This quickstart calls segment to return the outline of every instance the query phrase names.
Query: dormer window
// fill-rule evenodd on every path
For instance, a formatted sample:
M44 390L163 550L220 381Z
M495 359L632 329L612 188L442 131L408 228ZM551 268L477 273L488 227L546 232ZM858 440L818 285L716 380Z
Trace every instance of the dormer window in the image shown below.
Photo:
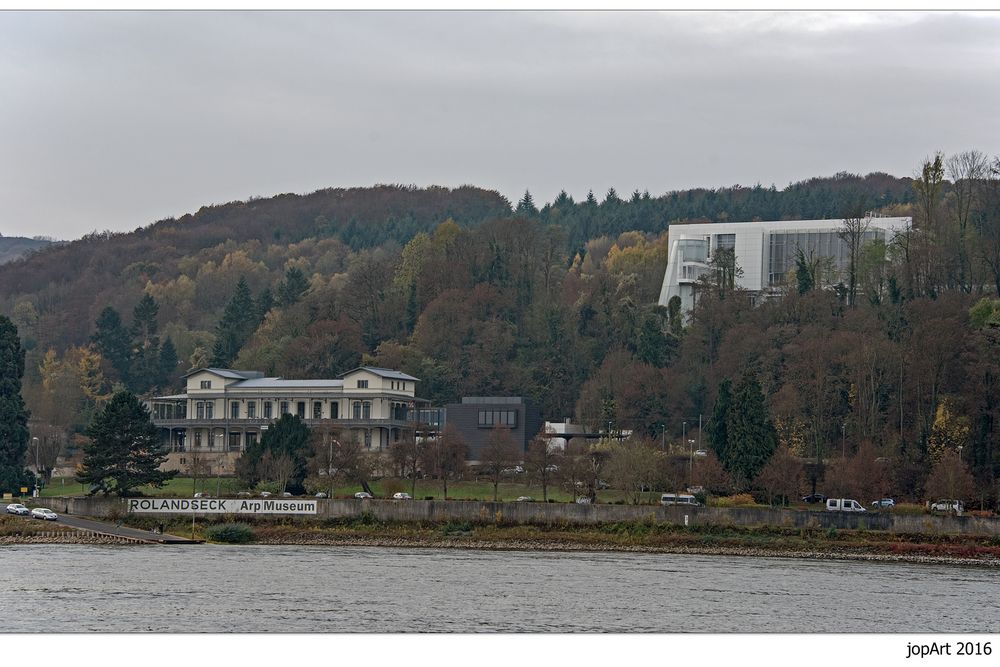
M357 382L357 388L362 389L367 389L368 387L368 380L360 380L360 378Z
M200 388L203 389L211 389L211 380L202 380L200 383Z

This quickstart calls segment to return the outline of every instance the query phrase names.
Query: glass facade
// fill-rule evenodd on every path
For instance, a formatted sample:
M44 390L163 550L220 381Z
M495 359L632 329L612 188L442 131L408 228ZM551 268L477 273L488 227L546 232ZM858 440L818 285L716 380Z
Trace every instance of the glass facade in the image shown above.
M708 257L709 248L709 244L707 240L693 239L682 239L678 241L678 246L682 262L706 262Z
M772 287L783 285L787 282L788 276L796 267L796 250L800 248L807 257L811 256L815 259L828 258L834 275L827 276L827 280L834 282L841 280L849 265L849 245L841 239L837 231L808 231L794 232L787 232L770 234L768 248L768 272L767 285ZM871 230L865 233L863 244L884 238L884 233L880 230Z

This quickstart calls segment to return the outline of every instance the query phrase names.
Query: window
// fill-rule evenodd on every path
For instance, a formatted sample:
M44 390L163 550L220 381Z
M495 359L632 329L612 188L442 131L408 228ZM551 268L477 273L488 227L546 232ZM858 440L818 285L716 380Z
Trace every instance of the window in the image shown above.
M362 419L371 419L371 413L372 403L369 401L364 401L362 404Z
M256 402L252 401L247 404L247 418L252 419L256 418Z
M361 419L361 401L356 401L352 403L353 419L357 420Z
M205 418L211 420L209 419L213 419L214 411L214 402L207 402L205 405Z
M211 389L211 381L209 380L202 380L200 383L200 388L203 389Z
M263 403L263 417L266 419L272 419L272 401L267 401Z
M313 401L312 419L322 419L322 403L319 401Z
M180 457L179 461L181 465L186 465L186 461L185 457Z
M239 403L234 400L231 404L231 419L239 419Z
M362 389L368 388L368 380L358 380L357 383L357 388Z
M366 430L364 434L364 438L366 450L371 448L372 440L371 431Z
M281 401L280 404L280 414L283 415L289 413L289 403L286 401Z
M196 409L197 419L205 419L205 403L199 401L196 405Z
M331 402L330 407L330 419L339 419L339 402Z
M202 448L202 433L201 429L196 429L194 432L194 447L198 449Z
M479 412L478 421L478 426L483 427L493 427L497 426L509 428L514 428L517 426L516 411L511 410L499 411L490 411L486 410Z
M240 451L240 432L229 432L229 451Z
M406 381L402 382L402 390L406 390Z
M249 447L256 444L258 437L258 433L246 433L246 446Z

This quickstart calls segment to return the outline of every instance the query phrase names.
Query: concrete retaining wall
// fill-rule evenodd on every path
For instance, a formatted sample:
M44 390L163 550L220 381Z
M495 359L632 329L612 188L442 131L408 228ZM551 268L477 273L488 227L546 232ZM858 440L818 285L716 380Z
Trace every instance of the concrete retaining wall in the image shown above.
M554 525L570 524L581 525L642 520L653 520L683 525L686 517L688 525L713 525L747 527L772 526L878 530L895 533L962 534L986 536L1000 535L1000 518L965 516L961 517L896 514L890 512L848 513L762 508L720 508L671 506L585 505L562 503L498 503L474 501L444 501L336 500L318 499L317 518L355 518L368 514L385 521L461 521L515 524ZM125 500L96 497L41 498L33 504L38 506L43 503L58 513L98 517L106 517L115 513L125 514Z

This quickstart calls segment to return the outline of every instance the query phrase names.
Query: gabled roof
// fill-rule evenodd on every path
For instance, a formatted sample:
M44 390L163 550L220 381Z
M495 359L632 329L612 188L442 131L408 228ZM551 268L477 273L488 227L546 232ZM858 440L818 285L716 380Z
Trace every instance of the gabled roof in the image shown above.
M337 377L345 377L359 371L365 371L386 378L418 382L421 380L410 375L394 370L383 368L367 366L361 366L341 374Z
M288 380L277 377L272 378L255 378L242 381L229 386L233 389L258 388L290 389L297 388L339 388L343 387L343 380L318 379L316 380Z
M200 368L191 371L184 375L185 378L194 374L202 372L209 372L224 378L242 380L264 378L264 373L257 371L251 371L230 369L210 368Z

